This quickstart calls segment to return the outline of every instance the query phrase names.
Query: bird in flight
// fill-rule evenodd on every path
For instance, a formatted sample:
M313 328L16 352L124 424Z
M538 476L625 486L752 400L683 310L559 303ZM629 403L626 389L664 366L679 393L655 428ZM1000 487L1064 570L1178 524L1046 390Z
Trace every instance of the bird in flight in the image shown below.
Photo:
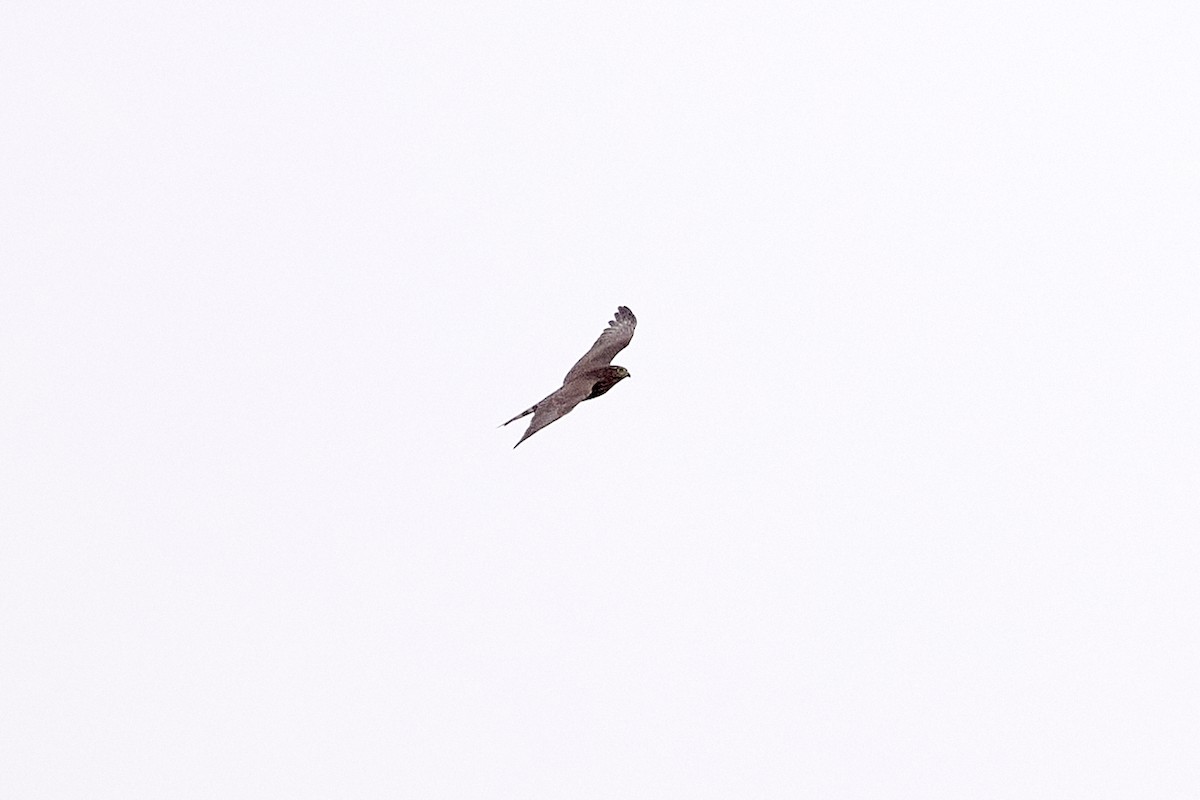
M567 414L583 401L598 397L608 391L621 380L631 376L625 367L611 365L612 358L629 344L633 336L637 321L629 308L620 305L613 319L590 349L568 372L561 387L534 405L502 424L506 425L529 414L534 415L527 429L514 448L539 430Z

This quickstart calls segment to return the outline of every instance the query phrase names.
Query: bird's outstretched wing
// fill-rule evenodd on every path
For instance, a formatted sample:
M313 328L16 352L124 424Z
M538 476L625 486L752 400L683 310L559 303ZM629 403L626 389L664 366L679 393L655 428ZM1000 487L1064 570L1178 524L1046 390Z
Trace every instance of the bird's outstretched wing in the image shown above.
M566 415L587 397L592 385L592 381L577 381L565 385L532 407L533 417L527 429L514 448L539 430ZM527 411L510 421L511 422L531 412Z
M609 365L614 357L629 344L634 334L637 321L630 309L624 306L619 306L614 318L586 354L573 366L564 379L564 386L580 375L596 368Z

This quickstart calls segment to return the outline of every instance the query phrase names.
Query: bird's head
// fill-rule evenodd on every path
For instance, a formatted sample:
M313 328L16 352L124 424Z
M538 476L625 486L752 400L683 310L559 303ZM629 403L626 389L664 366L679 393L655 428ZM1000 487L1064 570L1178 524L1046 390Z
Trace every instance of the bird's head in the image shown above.
M615 368L615 375L618 379L622 379L627 378L632 376L625 367L617 366Z

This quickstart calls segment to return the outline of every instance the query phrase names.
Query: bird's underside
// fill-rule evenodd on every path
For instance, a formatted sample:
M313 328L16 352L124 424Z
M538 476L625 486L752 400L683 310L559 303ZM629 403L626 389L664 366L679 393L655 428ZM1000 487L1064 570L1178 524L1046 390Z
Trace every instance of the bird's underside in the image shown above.
M562 387L503 424L504 426L533 413L530 424L514 448L539 430L571 412L579 403L602 395L630 374L625 368L611 365L611 359L631 341L636 325L636 319L628 307L620 306L614 319L588 352L574 365L565 378Z

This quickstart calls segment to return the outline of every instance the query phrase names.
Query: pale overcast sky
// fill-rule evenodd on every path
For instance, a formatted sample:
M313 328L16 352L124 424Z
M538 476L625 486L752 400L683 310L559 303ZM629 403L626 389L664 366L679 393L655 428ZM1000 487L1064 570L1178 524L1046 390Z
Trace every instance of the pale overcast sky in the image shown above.
M0 32L0 796L25 800L179 798L1192 798L1200 796L1200 11L1194 2L840 3L63 3L15 0ZM622 303L639 316L638 335L618 359L634 376L512 450L525 424L495 427L554 389Z

